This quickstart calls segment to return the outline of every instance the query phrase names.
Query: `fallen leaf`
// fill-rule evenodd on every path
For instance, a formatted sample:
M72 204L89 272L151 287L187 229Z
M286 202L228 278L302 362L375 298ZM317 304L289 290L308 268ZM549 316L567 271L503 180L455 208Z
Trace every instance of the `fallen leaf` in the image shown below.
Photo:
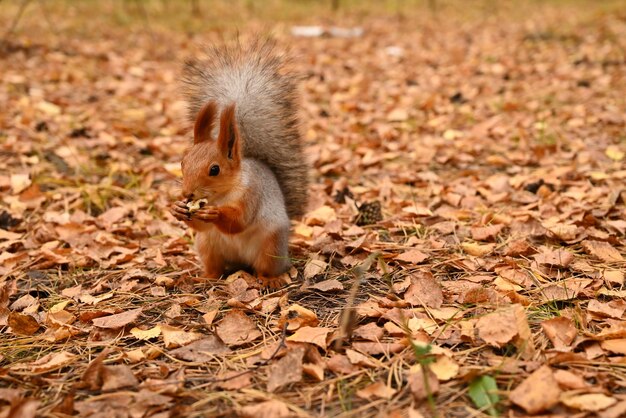
M544 249L544 251L540 253L535 255L534 258L538 264L562 267L566 267L570 265L574 258L573 254L565 250L561 249L557 249L553 250L549 249Z
M230 353L231 351L224 343L215 336L208 336L207 338L203 338L192 342L186 345L169 352L174 357L183 360L201 363L212 361L215 357Z
M428 255L418 250L410 250L399 255L394 258L395 260L407 263L414 264L418 264L424 261L430 257Z
M277 389L290 383L299 382L302 378L302 362L305 351L303 347L297 347L288 351L284 357L277 361L271 364L268 370L268 378L267 389L269 392L273 392Z
M465 242L460 245L466 253L470 255L478 257L482 257L491 253L495 248L495 244L480 244L468 242Z
M115 391L124 388L135 388L139 383L129 366L123 365L113 365L109 366L107 365L102 367L102 382L103 380L102 389L104 391Z
M497 236L503 229L505 225L499 224L491 225L483 227L471 227L471 233L472 239L477 241L494 240Z
M623 300L617 300L606 303L599 302L598 300L593 299L588 302L587 311L602 317L608 317L612 318L621 319L623 315L626 310L626 302Z
M389 400L397 391L389 386L382 382L376 382L369 385L364 388L357 391L356 394L359 397L367 400L378 399L376 398Z
M263 402L252 405L244 406L240 412L243 417L248 418L285 418L291 416L290 410L284 403L277 400L271 400Z
M314 277L319 274L323 273L328 267L328 263L321 260L310 260L306 265L304 270L303 275L305 279L310 279Z
M354 337L360 338L372 341L379 341L384 335L384 330L375 323L372 322L365 325L360 326L354 329L353 334Z
M438 393L440 387L439 382L434 374L428 369L424 370L422 366L418 364L411 367L408 373L407 381L408 380L409 387L415 401L420 402Z
M263 335L258 329L254 321L246 315L241 310L232 310L226 314L222 320L217 324L216 329L217 334L223 342L230 346L238 346L252 342Z
M147 340L158 337L161 333L161 329L160 325L157 325L152 328L144 330L135 327L130 330L131 335L140 340Z
M27 370L31 373L36 374L41 374L60 369L71 364L76 360L77 356L66 351L48 354L33 362L24 364L18 364L13 368Z
M358 371L358 367L349 360L347 356L339 354L334 354L326 361L326 365L330 371L338 375L345 375L354 373Z
M314 327L319 324L319 320L314 312L297 304L293 304L281 312L281 316L279 320L279 326L282 327L287 323L287 330L291 331L296 330L301 327L308 326Z
M555 349L562 351L564 351L568 349L574 340L578 332L571 319L564 317L556 317L541 322L541 325L545 334L551 341Z
M562 389L583 389L588 386L585 381L582 377L572 372L566 370L558 369L553 372L554 378Z
M340 291L344 289L343 285L339 280L335 279L328 280L322 281L309 286L309 289L316 290L323 292L331 292Z
M184 346L192 342L200 339L204 337L204 335L199 333L185 331L181 329L171 326L164 324L160 325L162 335L163 335L164 344L166 348L174 348Z
M570 408L585 411L600 411L609 407L617 403L616 399L600 393L582 394L572 394L564 393L561 397L561 402Z
M289 341L302 342L306 343L310 343L318 346L324 350L326 350L327 344L327 338L328 334L333 330L329 328L319 327L312 327L306 326L300 328L292 335L286 338Z
M441 285L439 280L434 277L430 272L411 275L411 283L404 295L405 301L415 306L421 306L433 308L440 308L443 302L443 294Z
M551 368L544 365L535 371L513 390L509 395L510 401L524 409L528 414L536 414L540 412L548 410L558 403L561 392L555 379Z
M600 342L600 346L605 350L617 354L626 355L626 338L620 338L618 339L613 339L605 340Z
M10 183L13 194L19 194L30 186L32 182L28 174L11 174L10 179Z
M586 252L593 255L606 262L620 262L625 261L621 253L607 242L590 240L586 240L581 243Z
M519 333L515 326L515 318L512 311L508 310L504 310L502 311L498 311L485 315L479 318L475 326L478 331L478 336L488 344L497 347L502 347L513 339Z
M429 365L430 370L433 372L439 381L447 381L457 376L459 371L459 367L458 363L451 358L445 355L439 355L433 363Z
M250 386L252 383L251 376L252 378L252 373L248 372L236 371L231 371L226 373L219 376L220 381L216 384L220 389L227 390L238 390Z
M11 312L8 317L8 324L11 328L12 332L19 335L23 335L28 336L33 335L40 329L40 325L34 317L30 315L17 312Z
M93 319L93 324L100 328L108 328L112 329L119 328L123 327L133 322L138 318L141 313L142 309L140 308L127 311L121 313L98 318Z

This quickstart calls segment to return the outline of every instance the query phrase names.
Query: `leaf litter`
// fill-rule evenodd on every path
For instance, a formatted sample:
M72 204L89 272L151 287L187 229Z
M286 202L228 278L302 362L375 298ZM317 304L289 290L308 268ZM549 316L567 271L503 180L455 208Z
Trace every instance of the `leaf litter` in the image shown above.
M128 28L112 27L105 37L69 37L62 46L49 36L46 24L27 20L2 57L0 105L5 111L0 121L0 416L112 415L119 416L430 416L533 415L620 417L626 412L626 331L624 279L626 177L624 133L624 18L609 8L594 14L574 5L548 6L520 21L509 17L463 21L444 7L434 20L408 13L401 21L384 15L364 17L357 37L326 36L303 39L277 29L278 45L291 47L297 57L292 64L302 73L303 129L312 166L311 206L301 222L296 222L290 248L294 263L285 288L266 292L249 273L239 272L220 282L205 283L190 245L191 234L166 211L177 192L180 156L190 140L176 83L180 61L194 52L191 44L217 41L217 33L195 34L193 43L181 32L162 28L130 33Z

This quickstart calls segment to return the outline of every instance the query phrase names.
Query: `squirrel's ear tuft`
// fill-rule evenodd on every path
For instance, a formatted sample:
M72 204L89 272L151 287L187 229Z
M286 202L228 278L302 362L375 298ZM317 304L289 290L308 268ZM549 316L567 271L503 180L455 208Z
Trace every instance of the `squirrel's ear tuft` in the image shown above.
M198 114L195 122L194 129L194 144L200 143L211 139L211 133L213 126L217 111L217 107L215 102L211 101L205 104Z
M240 141L239 132L235 116L235 105L232 104L223 110L220 120L220 130L218 138L218 146L221 152L230 160L240 160Z

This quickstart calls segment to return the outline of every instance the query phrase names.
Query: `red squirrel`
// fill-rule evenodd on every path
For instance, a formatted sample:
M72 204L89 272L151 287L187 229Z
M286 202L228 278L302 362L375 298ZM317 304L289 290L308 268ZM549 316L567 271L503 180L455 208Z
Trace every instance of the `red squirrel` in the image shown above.
M307 202L308 173L298 121L297 110L296 75L284 71L284 57L275 53L273 43L257 42L246 48L239 46L221 46L210 49L204 59L188 61L184 67L183 78L190 119L194 122L193 143L185 153L181 165L183 177L181 198L172 205L171 213L196 231L196 248L207 278L219 278L227 269L252 267L264 284L276 285L275 278L289 269L288 244L291 219L302 216Z

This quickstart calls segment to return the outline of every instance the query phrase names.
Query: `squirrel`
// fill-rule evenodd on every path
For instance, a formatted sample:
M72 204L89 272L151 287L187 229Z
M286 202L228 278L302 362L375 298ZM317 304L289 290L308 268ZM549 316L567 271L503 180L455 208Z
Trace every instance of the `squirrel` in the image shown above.
M276 277L290 269L288 247L290 220L302 216L307 202L308 172L299 125L298 112L297 75L285 70L286 57L275 52L274 43L256 41L247 47L222 45L210 48L204 58L188 60L183 67L183 93L188 105L188 117L194 124L192 145L184 153L181 165L183 178L181 198L172 204L171 213L197 232L195 246L207 278L218 279L228 270L253 267L261 283L276 287Z

